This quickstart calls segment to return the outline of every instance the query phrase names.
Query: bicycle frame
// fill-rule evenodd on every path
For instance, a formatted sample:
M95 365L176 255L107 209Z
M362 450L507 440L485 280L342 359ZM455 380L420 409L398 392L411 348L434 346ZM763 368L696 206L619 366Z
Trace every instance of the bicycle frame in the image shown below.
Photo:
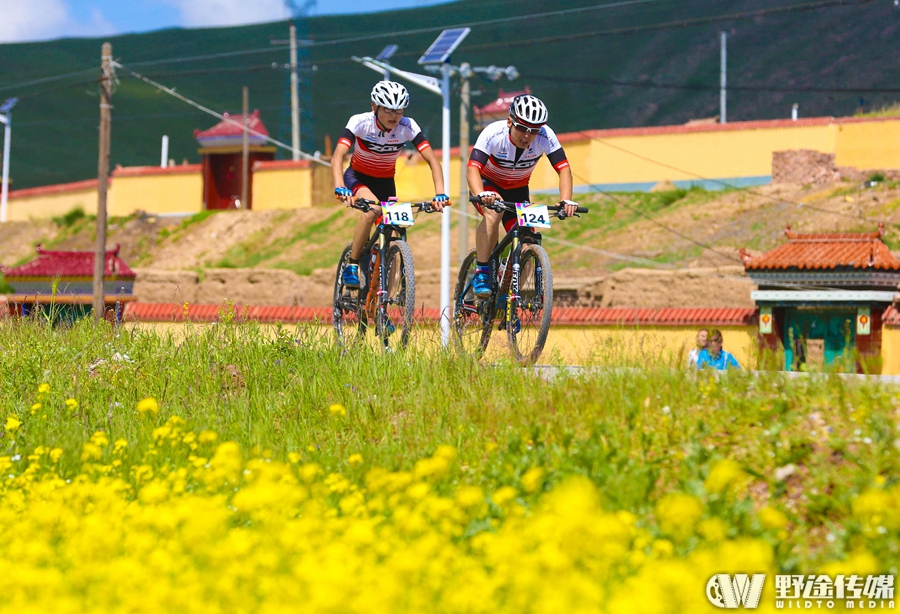
M495 306L500 295L507 293L506 310L506 321L510 320L511 301L519 298L519 288L520 260L523 243L522 230L520 226L516 225L504 236L492 252L489 258L490 273L489 277L492 291L488 303ZM507 257L503 277L498 283L500 261L508 246L511 250ZM528 231L524 235L535 238L533 243L540 245L542 237L540 233ZM542 277L538 276L536 280L538 297L542 297L544 289L540 286ZM488 309L481 315L485 318L493 319L494 313L492 309ZM471 290L473 280L469 280L461 297Z
M366 268L365 306L368 317L373 317L376 305L381 305L387 292L388 278L387 280L388 271L385 265L387 249L393 241L406 241L406 228L387 224L381 222L364 247L363 254L370 255L377 246L376 257L373 269L377 268L379 282L378 286L379 290L375 291L375 285L371 283L372 273L370 269L372 265L371 261L367 262Z

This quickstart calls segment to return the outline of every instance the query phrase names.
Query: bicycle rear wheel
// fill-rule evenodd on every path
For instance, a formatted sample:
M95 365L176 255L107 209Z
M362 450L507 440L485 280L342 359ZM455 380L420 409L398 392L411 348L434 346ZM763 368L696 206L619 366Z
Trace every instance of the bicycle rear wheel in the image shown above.
M392 241L386 252L386 260L383 264L387 273L387 287L376 313L376 334L386 348L395 350L406 347L413 326L415 305L415 277L412 253L406 241ZM373 280L374 283L380 284L380 280Z
M549 332L552 307L552 275L549 258L544 249L539 245L525 245L522 250L520 260L519 287L519 296L510 300L509 311L509 320L506 325L512 356L522 364L533 364L541 354Z
M359 338L364 338L368 327L368 321L362 303L365 292L365 288L353 289L345 287L342 280L343 272L349 261L351 245L348 244L342 252L336 271L333 300L333 324L338 339L341 344L355 335ZM360 262L361 275L363 266Z
M474 294L472 288L472 279L475 273L476 265L476 253L473 249L467 256L460 268L453 298L453 325L457 347L461 351L479 358L482 356L488 346L492 329L493 313L489 313L496 300L494 295L487 299L478 299Z

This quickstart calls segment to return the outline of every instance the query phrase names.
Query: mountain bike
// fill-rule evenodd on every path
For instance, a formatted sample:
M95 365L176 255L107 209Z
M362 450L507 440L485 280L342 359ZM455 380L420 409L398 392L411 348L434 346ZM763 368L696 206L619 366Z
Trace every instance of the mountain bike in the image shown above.
M511 228L492 252L489 260L491 293L489 297L479 298L474 295L472 283L476 267L476 253L473 249L464 260L459 272L453 299L453 324L457 345L462 351L481 357L488 346L494 322L499 330L506 330L512 357L522 364L533 364L540 355L546 342L551 320L553 292L552 273L548 255L541 245L542 235L533 229L550 229L550 213L554 212L559 220L567 218L563 206L497 201L490 205L482 204L478 197L471 197L471 201L501 213L508 211L516 213L516 225ZM587 207L577 207L577 213L588 213Z
M344 269L349 262L351 243L342 252L336 272L333 308L333 324L339 340L343 343L354 334L361 339L365 339L370 322L374 322L376 335L386 349L397 349L407 346L412 326L415 306L415 280L412 253L406 241L406 229L415 223L415 211L434 212L431 202L412 203L395 201L377 202L360 198L351 206L365 213L379 208L382 212L376 223L376 227L365 247L359 262L360 288L345 288L342 279Z

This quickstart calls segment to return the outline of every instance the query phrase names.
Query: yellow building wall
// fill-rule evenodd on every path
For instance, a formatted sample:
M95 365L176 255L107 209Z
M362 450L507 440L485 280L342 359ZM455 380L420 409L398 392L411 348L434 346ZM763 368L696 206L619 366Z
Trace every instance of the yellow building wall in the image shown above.
M114 176L111 189L108 195L108 215L113 216L128 216L138 210L156 214L179 213L196 213L202 211L202 177L199 171L179 173L169 171L157 174L152 173Z
M882 374L900 375L900 327L883 326L882 331L882 347L881 351L882 361Z
M634 327L584 326L563 326L553 325L550 330L541 361L552 361L554 357L570 364L600 364L623 365L657 364L661 361L675 366L685 364L690 351L695 345L696 333L699 327L670 327L656 326ZM734 355L743 369L755 368L757 354L756 327L719 327L723 335L723 348Z
M304 168L276 169L255 170L253 174L253 194L252 209L258 211L262 210L308 208L312 206L312 170L309 166Z
M836 125L835 164L841 166L850 166L860 169L900 169L900 118L895 120L872 122L858 122Z
M793 149L809 149L825 152L834 152L834 125L791 128L701 132L619 137L592 140L591 157L589 164L590 174L577 173L575 184L600 183L657 182L663 180L695 180L701 178L721 178L763 176L772 175L772 152Z
M31 219L42 219L61 216L78 207L82 208L86 214L96 215L98 206L98 195L96 187L83 190L78 190L25 197L9 198L7 205L7 220L12 221L27 221Z

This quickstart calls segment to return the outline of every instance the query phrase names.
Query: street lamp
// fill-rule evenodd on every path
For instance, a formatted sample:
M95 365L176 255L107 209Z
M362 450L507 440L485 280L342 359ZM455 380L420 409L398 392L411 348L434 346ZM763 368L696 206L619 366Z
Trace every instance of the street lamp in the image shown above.
M9 169L9 164L11 133L11 111L18 101L15 97L6 100L0 107L0 122L5 123L2 174L2 188L0 188L0 223L5 223L7 219L8 181Z
M381 61L368 57L359 58L353 55L352 59L380 73L389 72L442 96L442 168L445 191L449 191L450 181L449 171L450 161L450 110L449 106L451 66L449 62L450 55L468 34L471 28L444 30L419 60L420 65L436 64L441 67L442 79L400 70ZM444 347L449 344L450 324L450 208L444 208L442 214L440 300L441 339Z

